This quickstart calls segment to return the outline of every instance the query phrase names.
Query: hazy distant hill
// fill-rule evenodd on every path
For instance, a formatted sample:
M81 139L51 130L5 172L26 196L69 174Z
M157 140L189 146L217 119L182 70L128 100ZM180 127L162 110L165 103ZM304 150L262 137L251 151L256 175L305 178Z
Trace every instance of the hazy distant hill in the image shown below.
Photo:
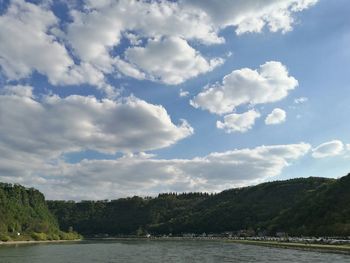
M211 195L204 193L170 194L161 194L156 198L144 198L136 197L107 201L85 201L76 203L72 201L49 201L48 204L50 209L57 217L61 227L66 230L71 227L83 234L108 234L112 235L125 234L143 234L147 232L155 234L206 233L216 233L228 231L251 230L264 233L273 234L281 231L296 235L349 235L350 209L350 175L337 180L322 178L302 178L265 183L256 186L227 190L215 195Z

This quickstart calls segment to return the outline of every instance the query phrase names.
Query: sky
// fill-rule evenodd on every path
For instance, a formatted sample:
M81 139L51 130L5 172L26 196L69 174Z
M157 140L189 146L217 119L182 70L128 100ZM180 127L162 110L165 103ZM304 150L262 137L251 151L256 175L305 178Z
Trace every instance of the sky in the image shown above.
M348 0L327 1L323 0L183 0L176 1L90 0L53 1L47 0L0 0L0 181L35 187L44 193L47 199L85 200L112 199L129 196L154 196L162 192L218 192L225 189L257 184L262 182L312 176L338 178L350 172L350 102L350 26L350 5Z

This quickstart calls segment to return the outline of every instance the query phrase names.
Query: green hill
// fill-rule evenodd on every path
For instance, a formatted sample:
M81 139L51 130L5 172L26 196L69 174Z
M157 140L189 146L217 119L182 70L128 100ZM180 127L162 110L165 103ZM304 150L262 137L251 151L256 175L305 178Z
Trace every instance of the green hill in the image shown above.
M14 185L10 184L0 183L0 241L19 240L34 240L61 239L71 239L75 234L64 233L59 230L58 224L56 219L49 211L43 194L33 188L26 188L16 184Z
M302 178L265 183L255 186L227 190L214 195L202 193L175 194L177 193L161 194L155 198L144 198L136 197L107 201L85 201L76 203L72 201L49 201L48 204L50 209L57 217L61 227L65 230L72 227L79 232L87 235L102 234L116 235L125 234L141 234L148 233L157 234L206 233L237 232L241 230L247 230L251 233L263 233L273 235L277 232L286 232L293 235L316 235L343 236L348 235L350 202L349 185L350 175L337 180L322 178Z
M307 195L281 214L280 216L274 219L272 226L274 229L278 228L294 235L338 236L350 236L350 174L337 180L333 180L310 192Z
M57 216L61 229L66 230L72 227L80 233L87 235L106 233L113 235L123 234L127 235L134 234L142 234L150 229L151 225L170 221L181 214L185 214L196 205L207 198L209 194L194 193L196 194L161 194L156 198L142 198L137 196L130 198L122 198L117 200L107 201L84 201L76 203L72 201L48 201L49 209Z
M112 236L121 235L143 235L147 233L158 235L171 233L175 235L186 233L211 233L234 232L241 234L263 234L274 235L278 232L285 232L293 236L307 235L328 236L350 236L350 175L337 179L315 178L302 178L264 183L254 186L227 190L217 194L197 193L185 193L181 194L173 193L160 194L154 198L149 197L143 198L137 196L108 201L45 201L44 196L38 191L32 188L28 189L18 185L0 184L0 239L67 239L78 238L73 230L85 235L107 234Z
M167 222L162 223L176 230L176 232L215 233L230 231L248 230L249 229L258 232L263 230L271 233L271 221L279 215L283 211L289 208L292 204L296 204L301 200L311 191L331 181L329 179L319 178L301 178L289 180L265 183L255 186L228 190L220 193L205 200L197 205L191 210L179 215ZM157 231L156 226L151 229Z

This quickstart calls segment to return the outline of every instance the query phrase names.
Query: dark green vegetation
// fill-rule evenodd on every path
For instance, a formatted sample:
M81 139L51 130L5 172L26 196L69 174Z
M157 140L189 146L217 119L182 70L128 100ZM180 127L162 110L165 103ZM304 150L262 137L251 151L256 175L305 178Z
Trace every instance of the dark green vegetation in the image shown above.
M143 235L147 233L155 234L208 233L219 233L229 231L237 232L241 234L254 234L273 235L277 232L285 232L291 235L350 236L350 174L340 179L310 178L303 178L265 183L256 186L227 190L215 195L200 193L176 194L161 194L156 198L144 198L136 197L107 201L85 201L77 203L72 201L48 201L49 208L58 219L60 227L66 231L71 228L85 235L105 234L114 235Z
M42 240L77 239L77 234L72 232L66 233L59 230L58 224L56 219L48 209L45 199L42 193L32 188L28 189L22 186L9 184L0 183L0 241L23 240Z
M350 236L350 173L348 175L337 180L333 180L326 184L321 185L319 188L309 192L300 200L291 206L291 208L285 211L278 217L274 221L275 228L278 227L282 228L295 235L342 236Z

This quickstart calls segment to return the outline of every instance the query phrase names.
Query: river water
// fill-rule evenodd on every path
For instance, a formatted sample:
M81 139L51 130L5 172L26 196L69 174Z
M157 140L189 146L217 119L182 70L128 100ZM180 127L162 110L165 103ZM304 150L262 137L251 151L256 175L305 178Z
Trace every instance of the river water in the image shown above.
M312 262L323 263L343 263L350 262L350 256L346 255L286 249L272 248L257 246L223 242L223 241L177 241L132 240L133 241L110 241L106 242L98 241L85 241L77 243L66 243L6 246L0 246L0 263L109 263L122 262L120 263L143 262L155 263L162 262L196 262L200 263L211 262L287 262L308 263Z

